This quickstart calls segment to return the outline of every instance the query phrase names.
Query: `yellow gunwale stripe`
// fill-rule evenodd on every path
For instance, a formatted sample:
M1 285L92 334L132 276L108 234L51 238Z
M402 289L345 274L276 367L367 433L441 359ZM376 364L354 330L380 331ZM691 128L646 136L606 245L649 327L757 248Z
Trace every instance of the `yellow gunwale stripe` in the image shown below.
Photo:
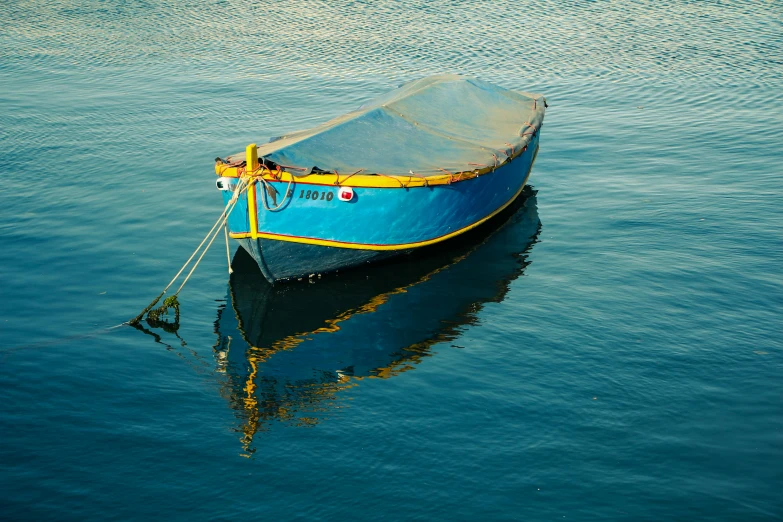
M278 175L267 169L263 168L259 171L259 177L271 182L283 182L287 183L292 180L297 184L325 186L339 186L363 188L410 188L428 186L446 185L461 182L491 173L508 162L524 154L533 140L532 139L523 147L514 153L511 157L496 165L451 174L442 174L424 177L413 175L409 176L372 174L312 174L301 176L294 175L287 171L283 171ZM223 177L240 177L246 174L245 168L233 167L220 163L216 163L215 168L216 175ZM340 181L341 177L345 182Z
M251 233L229 233L233 239L260 238L285 241L304 244L352 249L385 251L392 250L402 250L423 247L447 240L472 229L484 223L507 208L519 195L526 185L532 170L538 151L538 147L535 152L528 172L519 189L510 199L497 209L485 217L471 224L456 231L428 240L410 243L385 245L356 243L287 235L262 232Z
M293 176L293 183L304 185L329 186L334 187L340 186L360 188L394 188L398 189L428 186L445 185L471 179L487 173L481 170L458 173L452 176L446 175L439 175L427 177L408 176L352 175L349 179L349 175L319 174L313 174L302 176L296 176L286 171L281 172L279 177L272 176L270 170L263 170L263 179L267 181L288 183ZM244 170L224 165L216 165L216 172L218 176L236 178L243 174ZM340 179L345 179L345 182L338 181Z

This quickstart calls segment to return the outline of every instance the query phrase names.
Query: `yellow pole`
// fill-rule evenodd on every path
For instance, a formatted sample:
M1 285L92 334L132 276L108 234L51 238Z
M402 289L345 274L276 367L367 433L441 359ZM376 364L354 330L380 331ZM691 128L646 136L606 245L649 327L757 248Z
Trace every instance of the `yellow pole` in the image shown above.
M257 145L253 143L246 147L246 168L248 173L251 173L255 171L259 168L258 154Z
M258 238L258 213L256 193L256 186L253 179L248 179L249 184L247 196L248 206L249 230L252 238ZM257 144L249 144L246 149L246 171L249 173L255 172L259 167Z

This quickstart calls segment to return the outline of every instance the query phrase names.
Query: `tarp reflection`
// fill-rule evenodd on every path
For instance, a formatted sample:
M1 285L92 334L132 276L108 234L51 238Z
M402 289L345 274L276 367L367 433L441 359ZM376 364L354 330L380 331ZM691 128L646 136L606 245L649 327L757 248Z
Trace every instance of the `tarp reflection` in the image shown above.
M269 286L250 256L240 248L234 259L226 306L219 309L216 324L218 339L214 349L219 371L226 373L222 393L239 416L243 447L252 453L253 436L276 420L299 427L315 424L337 405L337 394L364 378L388 378L413 368L423 358L432 355L431 345L456 338L465 325L474 324L484 303L503 301L511 282L520 276L529 263L527 256L540 230L534 190L527 188L514 205L483 226L452 241L388 263L294 284Z

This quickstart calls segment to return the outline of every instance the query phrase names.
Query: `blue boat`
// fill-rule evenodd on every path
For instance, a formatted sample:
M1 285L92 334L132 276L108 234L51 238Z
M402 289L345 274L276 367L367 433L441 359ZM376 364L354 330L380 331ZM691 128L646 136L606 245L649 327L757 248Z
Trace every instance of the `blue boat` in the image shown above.
M451 239L482 224L511 204L526 184L537 153L546 103L544 96L505 89L476 79L452 75L438 75L411 82L363 107L314 128L279 137L262 146L249 145L244 153L216 160L217 186L223 194L229 232L256 261L266 279L271 282L330 272L379 260Z

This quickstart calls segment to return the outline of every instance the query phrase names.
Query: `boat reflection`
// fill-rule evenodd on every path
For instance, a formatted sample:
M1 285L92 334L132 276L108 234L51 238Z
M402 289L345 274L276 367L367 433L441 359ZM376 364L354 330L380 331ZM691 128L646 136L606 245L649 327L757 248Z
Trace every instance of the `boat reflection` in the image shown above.
M474 324L484 303L503 301L511 282L520 276L528 264L527 254L536 240L540 227L534 191L528 187L508 209L480 227L455 239L388 262L298 283L269 286L253 260L243 249L239 249L233 261L234 272L230 277L227 304L217 312L215 355L219 371L225 374L221 392L238 415L244 450L251 454L254 435L277 421L296 426L309 426L318 422L340 405L337 394L365 378L388 378L413 368L423 358L432 355L431 345L456 338L464 326Z

